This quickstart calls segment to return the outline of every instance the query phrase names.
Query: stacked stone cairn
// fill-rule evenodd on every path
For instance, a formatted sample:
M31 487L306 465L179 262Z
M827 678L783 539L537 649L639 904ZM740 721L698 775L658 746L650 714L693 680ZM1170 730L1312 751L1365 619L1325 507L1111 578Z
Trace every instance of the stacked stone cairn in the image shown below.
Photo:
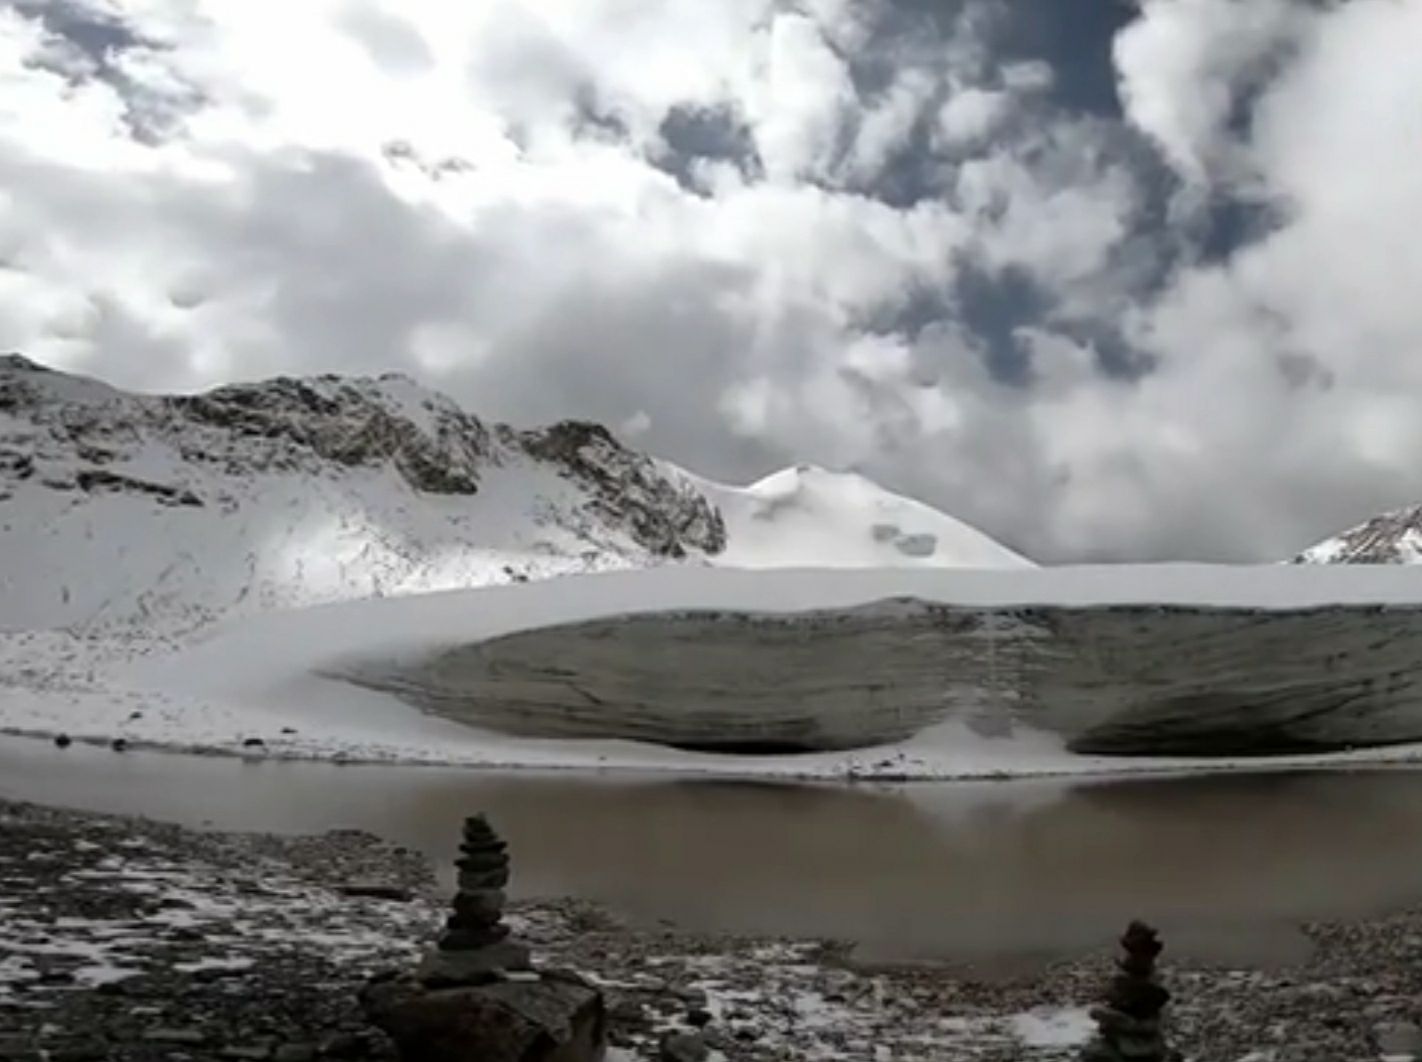
M511 971L525 971L531 969L528 949L509 938L509 927L502 922L505 890L510 875L506 843L495 833L484 816L478 815L465 820L459 858L455 862L458 873L453 909L437 947L420 969L421 981L432 987L488 983Z
M1116 961L1117 972L1111 979L1105 1004L1092 1009L1091 1016L1098 1026L1098 1032L1082 1051L1081 1062L1176 1062L1181 1057L1167 1046L1162 1025L1162 1011L1171 995L1156 979L1155 962L1163 947L1155 930L1139 921L1133 921L1120 939L1122 952Z
M606 1008L601 994L577 973L534 969L527 948L513 940L502 918L510 867L506 846L481 814L465 820L453 908L435 948L412 975L376 978L361 993L366 1016L390 1037L404 1062L598 1062L603 1058L606 1039Z

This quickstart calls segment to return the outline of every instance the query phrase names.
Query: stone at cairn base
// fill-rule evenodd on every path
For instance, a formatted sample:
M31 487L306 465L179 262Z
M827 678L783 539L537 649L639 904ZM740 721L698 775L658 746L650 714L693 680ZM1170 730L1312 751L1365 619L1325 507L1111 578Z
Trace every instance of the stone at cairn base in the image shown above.
M598 1062L603 1058L607 1019L600 993L573 977L550 972L529 980L493 982L485 985L432 990L405 980L372 984L362 997L368 1018L392 1038L404 1062L488 1062Z
M513 940L505 939L474 950L435 950L427 955L416 972L417 979L427 986L433 988L480 985L499 979L503 973L531 970L529 949Z

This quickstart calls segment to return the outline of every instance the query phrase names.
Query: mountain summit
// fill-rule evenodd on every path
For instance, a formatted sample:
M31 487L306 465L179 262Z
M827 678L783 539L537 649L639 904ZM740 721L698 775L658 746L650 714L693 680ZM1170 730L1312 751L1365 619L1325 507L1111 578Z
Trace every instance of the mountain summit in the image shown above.
M1422 564L1422 506L1413 506L1384 513L1309 548L1294 558L1294 563L1309 564Z
M716 485L626 447L599 425L568 420L536 431L486 423L405 376L280 378L189 395L138 395L10 355L0 361L0 629L139 625L177 633L229 615L372 596L467 587L561 574L687 561L745 566L1026 565L1025 561L963 524L855 476L805 468L788 470L746 489Z

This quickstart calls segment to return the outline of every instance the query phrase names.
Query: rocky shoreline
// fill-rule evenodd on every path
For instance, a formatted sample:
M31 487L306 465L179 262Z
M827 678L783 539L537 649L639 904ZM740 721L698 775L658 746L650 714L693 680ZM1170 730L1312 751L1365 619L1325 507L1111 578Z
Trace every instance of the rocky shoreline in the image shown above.
M367 834L344 831L309 837L199 832L155 822L0 802L0 1060L7 1062L223 1060L391 1059L392 1047L363 1017L356 996L370 976L412 965L438 931L447 902L424 858ZM1009 977L927 967L869 968L843 943L737 938L627 925L605 910L576 900L511 904L508 921L538 959L580 972L602 988L609 1006L611 1062L703 1057L733 1060L1062 1060L1074 1058L1093 1030L1085 1009L1098 1000L1110 971L1110 940L1095 954ZM1264 971L1185 966L1164 955L1162 975L1174 995L1167 1024L1171 1041L1188 1059L1212 1062L1410 1059L1422 1048L1422 911L1351 923L1308 925L1314 953L1295 967Z

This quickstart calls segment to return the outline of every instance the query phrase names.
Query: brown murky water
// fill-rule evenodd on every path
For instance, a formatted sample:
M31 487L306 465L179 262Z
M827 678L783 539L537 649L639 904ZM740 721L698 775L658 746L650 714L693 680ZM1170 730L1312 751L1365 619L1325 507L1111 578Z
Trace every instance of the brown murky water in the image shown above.
M462 816L484 810L512 842L516 895L573 895L600 900L643 920L669 919L699 929L854 938L870 956L962 961L1058 955L1105 947L1124 919L1138 915L1158 921L1170 935L1173 952L1220 960L1267 963L1299 953L1298 919L1363 915L1422 901L1422 772L1297 773L1122 781L931 784L874 789L676 779L480 773L456 770L271 763L109 751L0 739L0 796L231 829L296 832L358 826L448 860Z

